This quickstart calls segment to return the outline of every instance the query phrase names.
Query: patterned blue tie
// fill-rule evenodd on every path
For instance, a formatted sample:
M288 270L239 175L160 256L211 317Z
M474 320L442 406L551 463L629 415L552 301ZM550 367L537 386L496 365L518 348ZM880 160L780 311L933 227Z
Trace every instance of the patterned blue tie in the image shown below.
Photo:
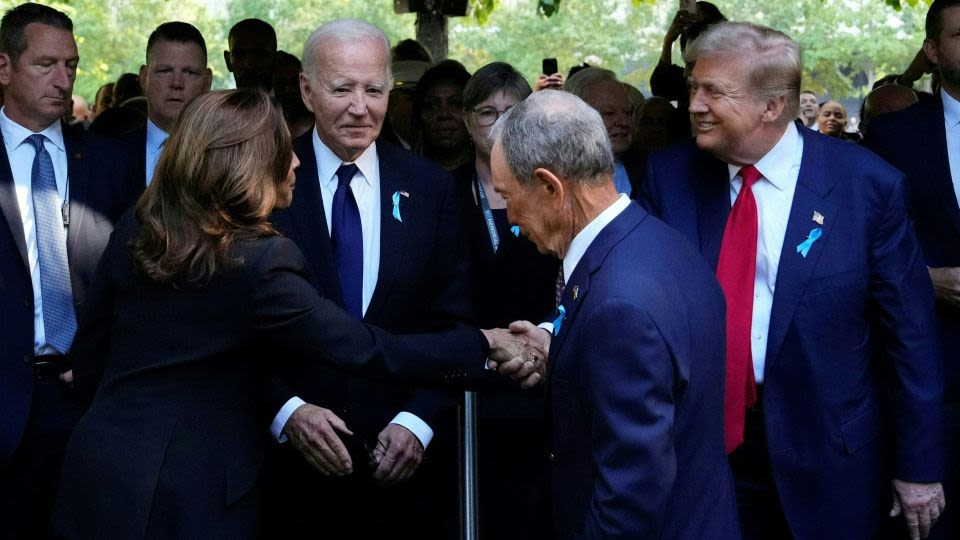
M35 147L36 153L32 168L31 184L38 249L42 308L46 342L62 354L70 350L77 328L66 248L66 238L52 161L44 145L46 137L40 134L34 134L27 139Z
M362 230L358 206L350 184L358 169L356 164L342 164L337 171L338 185L332 202L332 231L331 238L346 311L358 319L362 319L363 249Z

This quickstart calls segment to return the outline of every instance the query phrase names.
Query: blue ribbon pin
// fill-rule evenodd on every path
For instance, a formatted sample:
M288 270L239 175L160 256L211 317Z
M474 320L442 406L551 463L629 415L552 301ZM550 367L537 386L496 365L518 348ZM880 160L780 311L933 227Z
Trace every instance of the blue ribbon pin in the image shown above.
M558 315L553 322L553 332L555 336L559 334L561 327L563 321L565 317L565 309L563 305L559 305L557 308Z
M520 233L520 227L517 225L513 225L510 230L515 237L519 237Z
M822 229L819 227L811 230L807 238L797 246L796 250L802 257L806 258L812 246L822 235Z
M392 201L393 207L392 214L393 218L402 223L402 220L400 212L400 192L396 191L392 196Z

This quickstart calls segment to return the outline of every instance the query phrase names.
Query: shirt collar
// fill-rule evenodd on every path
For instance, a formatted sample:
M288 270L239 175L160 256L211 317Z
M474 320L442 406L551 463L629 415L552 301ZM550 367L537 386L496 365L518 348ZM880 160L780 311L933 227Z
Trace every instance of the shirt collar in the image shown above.
M771 150L754 164L756 168L768 182L781 191L787 188L792 177L790 172L794 166L802 158L802 140L794 122L790 122L783 134ZM741 167L728 164L728 170L731 181L738 175Z
M944 90L941 88L940 92L944 110L944 116L947 127L952 128L960 124L960 102Z
M27 138L35 133L14 121L7 116L5 107L0 108L0 131L8 148L13 149L18 147L25 142ZM61 123L58 119L39 133L43 135L61 151L65 151L65 147Z
M170 135L157 126L153 121L148 118L146 124L146 145L148 149L159 150Z
M573 274L579 262L589 247L602 230L630 205L630 198L624 194L620 194L619 198L597 216L574 237L563 259L563 270L565 279L569 279Z
M336 182L336 172L344 162L320 140L316 127L313 128L313 140L317 162L319 181L323 184L330 184ZM354 161L367 185L371 188L375 187L373 180L378 172L379 163L376 150L376 141L362 152L360 156Z

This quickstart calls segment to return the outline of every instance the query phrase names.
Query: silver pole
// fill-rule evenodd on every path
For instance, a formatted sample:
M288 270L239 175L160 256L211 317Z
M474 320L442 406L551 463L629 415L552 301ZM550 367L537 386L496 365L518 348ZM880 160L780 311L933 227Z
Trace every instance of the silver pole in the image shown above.
M477 445L477 395L473 392L465 392L462 420L462 467L461 482L462 494L461 503L462 507L461 518L461 540L479 540L478 507Z

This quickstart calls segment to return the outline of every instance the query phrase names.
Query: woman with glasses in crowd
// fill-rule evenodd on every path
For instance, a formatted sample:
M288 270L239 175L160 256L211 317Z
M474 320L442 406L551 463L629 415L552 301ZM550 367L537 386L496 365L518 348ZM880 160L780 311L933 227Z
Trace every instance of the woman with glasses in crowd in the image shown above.
M559 261L552 256L540 254L532 242L508 222L506 204L493 187L490 163L492 144L489 131L497 119L513 106L530 95L531 89L525 78L507 63L495 62L480 68L466 84L463 94L464 122L476 149L473 159L453 171L462 199L465 235L468 241L471 260L474 310L478 324L503 327L516 320L543 321L555 310L556 289ZM546 500L546 469L543 462L545 433L542 396L524 394L505 385L500 391L492 389L478 397L480 493L480 528L486 535L503 540L541 538L549 528L541 525L534 516L547 514L538 505ZM512 510L506 514L496 507L496 501L511 500Z

